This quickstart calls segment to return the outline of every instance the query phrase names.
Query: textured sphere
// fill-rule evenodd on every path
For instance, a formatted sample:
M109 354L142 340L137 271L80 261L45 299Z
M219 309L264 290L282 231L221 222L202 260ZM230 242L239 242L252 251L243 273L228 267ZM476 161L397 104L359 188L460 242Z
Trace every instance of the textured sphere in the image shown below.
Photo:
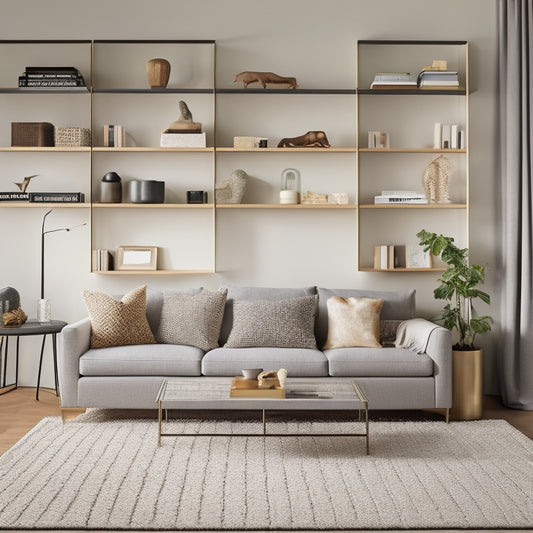
M20 305L20 296L19 292L15 289L11 287L4 287L0 289L0 316L4 313L17 309Z

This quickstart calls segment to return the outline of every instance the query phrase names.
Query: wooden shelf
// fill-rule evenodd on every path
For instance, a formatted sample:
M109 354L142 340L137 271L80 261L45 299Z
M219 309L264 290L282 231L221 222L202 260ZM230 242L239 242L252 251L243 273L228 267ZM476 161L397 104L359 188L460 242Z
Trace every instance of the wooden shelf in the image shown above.
M356 95L356 89L301 89L279 88L280 89L272 88L260 88L256 87L252 88L245 88L241 87L239 88L221 88L215 90L216 94L247 94L251 95L264 94L293 94L300 95L304 94L313 95Z
M84 152L86 153L91 151L91 147L86 146L82 147L61 147L63 146L55 147L34 147L16 146L14 147L0 147L0 152Z
M306 210L310 209L321 210L327 209L332 210L353 210L357 209L357 206L353 204L217 204L216 209L297 209Z
M93 203L91 207L99 209L171 209L213 209L213 204L195 204L173 203Z
M215 148L211 147L201 147L197 148L185 147L102 147L93 147L94 152L164 152L213 152Z
M337 148L332 147L328 148L308 147L282 148L275 147L267 148L244 148L222 147L218 147L214 149L218 152L268 152L286 153L303 152L310 153L314 152L327 153L357 153L357 148L353 147Z
M464 96L467 94L465 89L461 87L457 88L445 89L425 89L421 88L405 89L358 89L357 92L361 95L414 95L418 96L425 95L443 95Z
M443 268L434 267L430 268L405 268L383 269L378 269L371 267L360 267L358 271L369 272L380 272L378 273L387 272L443 272L446 270Z
M215 89L209 88L174 88L168 87L166 88L96 88L92 88L92 92L96 94L108 94L112 93L121 94L198 94L213 94Z
M445 149L423 148L359 148L359 152L370 153L467 153L467 149Z
M361 209L466 209L466 204L362 204L358 207Z
M215 273L215 269L206 269L178 270L164 270L122 270L100 271L92 271L93 274L108 275L121 276L119 275L156 276L181 275L210 274Z
M89 203L65 202L66 203L58 202L20 202L2 201L0 204L0 208L24 208L22 209L31 208L89 208L91 204Z

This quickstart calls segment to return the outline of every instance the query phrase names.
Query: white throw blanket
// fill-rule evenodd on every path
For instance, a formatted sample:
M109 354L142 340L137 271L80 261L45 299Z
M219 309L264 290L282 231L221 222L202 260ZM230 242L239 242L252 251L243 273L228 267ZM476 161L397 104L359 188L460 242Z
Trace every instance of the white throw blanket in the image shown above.
M420 354L425 353L429 340L432 331L440 326L425 319L416 318L401 322L398 328L396 336L395 345L397 347L401 347L410 349Z

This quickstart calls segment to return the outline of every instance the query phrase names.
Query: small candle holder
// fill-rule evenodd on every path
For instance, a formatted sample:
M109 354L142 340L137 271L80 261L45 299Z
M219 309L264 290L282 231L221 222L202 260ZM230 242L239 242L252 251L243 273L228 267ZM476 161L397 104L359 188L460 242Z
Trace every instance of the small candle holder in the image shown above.
M300 172L294 168L288 168L283 171L281 177L280 204L296 204L300 203Z

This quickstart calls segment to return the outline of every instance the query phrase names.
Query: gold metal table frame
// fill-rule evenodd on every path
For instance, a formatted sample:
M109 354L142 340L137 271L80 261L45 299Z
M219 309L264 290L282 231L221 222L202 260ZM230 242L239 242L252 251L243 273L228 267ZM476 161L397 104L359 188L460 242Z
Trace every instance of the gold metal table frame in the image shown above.
M358 384L352 381L328 380L319 381L303 380L287 380L287 398L230 398L229 393L231 379L227 381L210 382L164 379L156 397L158 408L158 446L161 446L162 437L195 437L199 436L216 437L365 437L366 454L370 455L368 404L368 399ZM163 424L168 421L168 409L218 409L257 411L262 412L262 433L171 433L163 432ZM299 411L302 410L320 411L337 410L357 410L359 422L364 422L365 431L360 433L267 433L267 411ZM335 388L342 384L344 390L338 398Z

